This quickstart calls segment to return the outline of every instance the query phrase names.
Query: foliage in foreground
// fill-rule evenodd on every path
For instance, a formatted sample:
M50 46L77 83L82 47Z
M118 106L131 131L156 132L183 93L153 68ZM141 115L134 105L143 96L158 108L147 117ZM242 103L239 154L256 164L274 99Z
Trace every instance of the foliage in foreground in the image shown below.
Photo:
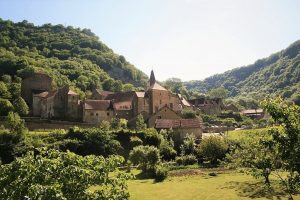
M70 152L61 152L54 150L50 150L40 149L37 153L30 152L25 156L14 161L12 163L0 166L0 199L62 199L108 199L112 200L123 199L128 199L129 195L127 188L126 181L130 176L116 169L124 160L121 156L112 156L106 159L101 156L89 156L83 157ZM93 192L87 190L94 185L99 185L99 189Z

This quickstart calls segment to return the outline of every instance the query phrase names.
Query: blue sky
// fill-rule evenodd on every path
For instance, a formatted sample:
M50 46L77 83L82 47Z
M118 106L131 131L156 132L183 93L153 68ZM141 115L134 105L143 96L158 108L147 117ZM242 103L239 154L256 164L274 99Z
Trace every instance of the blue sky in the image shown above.
M296 0L146 0L42 0L0 0L0 18L17 22L25 19L38 25L46 23L69 25L76 27L91 29L100 39L117 53L125 56L127 60L149 75L151 69L154 69L157 79L162 80L172 77L176 77L186 80L202 79L214 74L223 72L230 69L253 63L260 58L266 57L273 53L285 48L290 44L300 38L300 1Z

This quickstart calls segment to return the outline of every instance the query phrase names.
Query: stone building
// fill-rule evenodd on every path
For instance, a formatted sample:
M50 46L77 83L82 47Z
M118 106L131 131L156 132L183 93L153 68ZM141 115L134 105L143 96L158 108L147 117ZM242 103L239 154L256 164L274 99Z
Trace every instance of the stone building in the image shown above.
M94 90L90 98L82 101L79 100L79 95L70 89L69 86L65 86L55 91L51 91L51 79L46 80L47 84L40 88L34 87L34 84L29 82L35 80L42 81L36 77L37 75L30 79L24 81L24 91L31 92L32 97L33 116L51 119L55 119L71 121L82 121L91 124L100 124L103 120L110 121L113 117L126 119L133 124L139 113L143 116L145 121L148 125L148 127L161 128L163 127L159 120L179 120L179 127L174 127L182 133L184 128L188 131L185 132L192 132L196 135L200 134L198 129L201 124L201 120L197 119L189 120L182 119L181 114L182 109L192 107L192 105L180 95L174 94L156 82L153 71L151 71L150 82L148 87L144 91L114 92ZM192 121L197 124L197 128L192 126Z
M32 112L33 104L32 106L33 100L33 95L38 94L43 92L47 92L51 91L52 87L52 78L45 74L38 72L40 73L35 73L33 74L29 77L22 79L21 90L21 95L23 99L24 99L30 109L31 114Z
M99 124L103 121L111 121L112 118L115 117L115 110L112 101L108 100L87 100L83 102L83 122L95 124Z
M204 97L201 98L189 100L189 102L197 108L201 110L204 114L213 115L220 115L222 111L225 107L221 98L213 98L211 99Z
M48 92L49 91L42 92L38 94L34 94L33 97L33 116L39 116L42 118L57 119L73 121L79 121L81 118L80 114L79 101L79 95L70 89L69 86L64 86L56 91L52 91Z

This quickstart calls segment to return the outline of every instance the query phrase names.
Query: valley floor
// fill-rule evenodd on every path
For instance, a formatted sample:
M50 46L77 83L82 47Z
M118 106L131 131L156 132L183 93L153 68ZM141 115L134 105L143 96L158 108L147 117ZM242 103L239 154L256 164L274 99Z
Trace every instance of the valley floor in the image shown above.
M261 199L287 199L287 196L283 194L281 190L276 183L273 182L274 187L272 192L264 187L262 182L253 178L249 175L235 172L227 172L219 174L216 176L210 176L205 173L195 173L191 176L181 176L177 174L170 177L161 183L156 183L151 179L129 181L130 199L135 200L198 200L213 200L220 199L218 200ZM300 200L300 195L294 196L294 200Z

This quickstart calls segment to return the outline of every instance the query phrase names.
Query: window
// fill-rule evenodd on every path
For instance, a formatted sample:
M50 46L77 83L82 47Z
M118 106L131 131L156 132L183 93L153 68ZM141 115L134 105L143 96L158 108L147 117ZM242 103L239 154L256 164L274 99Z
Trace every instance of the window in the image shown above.
M96 113L96 116L98 116L98 113Z
M93 114L91 111L90 116L94 116L94 112Z
M74 101L75 97L75 96L72 97Z
M107 116L111 115L109 114L111 113L107 112Z
M162 117L161 116L157 116L157 119L161 119Z
M160 104L162 104L162 100L160 98Z

